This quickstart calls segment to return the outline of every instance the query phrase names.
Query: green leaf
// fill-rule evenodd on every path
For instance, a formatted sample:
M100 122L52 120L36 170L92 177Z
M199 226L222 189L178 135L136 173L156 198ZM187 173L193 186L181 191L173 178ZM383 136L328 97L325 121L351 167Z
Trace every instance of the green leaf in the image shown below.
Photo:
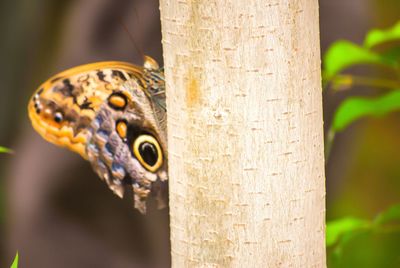
M381 225L392 221L400 220L400 204L396 204L398 205L395 205L386 210L387 211L382 212L375 218L374 223L377 224Z
M393 111L400 109L400 90L395 90L383 96L378 98L370 99L358 97L349 98L342 102L336 111L334 116L333 123L332 127L334 131L341 131L356 120L368 116L382 116Z
M369 48L379 45L383 43L398 40L400 40L400 21L392 27L388 29L380 30L382 29L374 29L369 32L366 37L364 41L364 47Z
M18 252L17 252L13 262L10 268L18 268L19 256Z
M382 54L381 52L381 56L385 58L389 61L396 61L400 62L400 46L395 46L392 48L386 49Z
M397 63L387 58L383 57L377 53L369 50L369 49L361 47L348 41L342 40L334 43L328 50L325 54L324 59L324 79L330 80L331 78L345 69L351 66L359 64L372 64L388 66L397 68Z
M370 222L366 220L356 218L348 217L331 222L327 223L326 232L326 244L327 246L331 246L338 242L341 237L347 234L347 235L352 233L358 230L361 230L367 228L370 224Z
M0 153L12 153L13 151L12 150L5 147L0 146Z

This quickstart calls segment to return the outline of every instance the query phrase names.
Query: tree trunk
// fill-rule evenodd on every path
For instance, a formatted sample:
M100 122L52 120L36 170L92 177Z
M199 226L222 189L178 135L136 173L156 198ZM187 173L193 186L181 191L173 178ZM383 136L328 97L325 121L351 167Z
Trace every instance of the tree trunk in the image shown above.
M177 0L160 0L166 81L167 86L169 170L172 259L172 267L325 267L325 195L323 149L323 131L321 90L318 9L317 0L240 0L233 1Z

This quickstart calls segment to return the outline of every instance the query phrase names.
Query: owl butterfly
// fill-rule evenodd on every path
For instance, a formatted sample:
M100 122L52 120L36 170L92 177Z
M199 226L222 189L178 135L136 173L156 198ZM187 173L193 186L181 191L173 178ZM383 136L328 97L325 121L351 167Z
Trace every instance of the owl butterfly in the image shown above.
M56 75L41 85L33 95L28 105L28 112L34 129L47 141L74 151L90 162L94 170L115 194L122 198L126 189L132 187L134 198L134 206L142 213L146 213L146 201L150 194L155 197L159 208L166 206L167 160L166 118L164 72L158 65L156 61L149 57L145 57L143 68L124 62L100 62L79 66L65 71Z

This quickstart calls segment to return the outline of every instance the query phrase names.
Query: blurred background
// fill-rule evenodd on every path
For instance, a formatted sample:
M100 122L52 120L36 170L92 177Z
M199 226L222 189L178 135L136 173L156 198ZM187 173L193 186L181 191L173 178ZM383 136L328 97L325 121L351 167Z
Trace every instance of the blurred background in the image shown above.
M12 148L16 154L0 154L0 267L8 267L18 249L22 267L170 267L169 248L168 210L152 211L145 218L132 209L132 201L128 198L122 201L112 194L105 184L98 179L89 165L76 154L47 143L34 132L28 120L26 108L28 100L38 85L57 72L84 63L107 60L119 60L142 64L142 57L136 50L121 22L125 24L139 48L162 64L161 30L157 0L58 0L5 0L0 2L1 55L0 70L0 145ZM361 120L337 136L327 165L327 219L331 220L350 215L369 219L392 204L400 203L400 115L394 113L384 118ZM331 43L339 39L345 39L362 44L365 33L373 27L385 28L391 26L400 19L400 0L320 0L321 49L323 53ZM346 245L340 267L400 267L400 232L359 237ZM351 95L372 95L374 90L363 87L333 94L327 92L324 96L324 115L326 128L330 125L334 111L342 100Z

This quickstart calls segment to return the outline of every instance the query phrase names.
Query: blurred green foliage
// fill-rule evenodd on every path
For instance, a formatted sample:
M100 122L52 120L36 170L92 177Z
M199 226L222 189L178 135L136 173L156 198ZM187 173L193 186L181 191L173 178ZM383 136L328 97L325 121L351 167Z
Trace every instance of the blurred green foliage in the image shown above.
M329 48L324 57L324 79L329 81L330 79L334 83L336 79L341 77L334 78L336 75L349 67L360 64L364 64L381 65L391 69L398 73L400 70L399 56L400 51L400 47L396 46L390 46L382 50L381 47L388 44L388 43L398 41L400 38L400 22L394 26L386 30L374 29L367 33L362 46L358 45L345 40L340 40L336 42Z
M18 264L19 258L18 252L17 252L13 262L11 266L11 268L18 268ZM10 149L5 147L0 146L0 153L11 153L14 152ZM3 215L4 215L3 209L4 209L3 203L1 202L0 203L0 217ZM0 218L0 221L0 222L4 219ZM1 194L0 196L2 196Z
M18 268L19 256L18 252L17 252L13 262L11 266L11 268Z
M12 153L12 150L5 147L0 146L0 153Z
M363 45L354 44L348 41L341 40L334 43L327 51L324 57L323 72L324 88L336 91L349 89L355 86L364 86L379 90L375 97L347 97L337 108L327 136L326 151L328 157L336 133L344 130L355 121L365 117L372 117L383 116L400 109L400 21L392 27L384 30L374 29L367 33ZM371 220L354 217L347 217L328 222L326 232L326 242L328 249L328 263L330 267L368 267L400 267L400 261L397 249L400 238L400 205L394 205ZM389 78L365 76L358 76L344 73L355 66L366 65L375 69L375 73L379 73L379 69L383 68L391 74Z
M338 108L335 115L332 125L332 129L336 132L343 130L356 120L366 116L383 116L393 111L400 110L400 90L396 90L382 96L368 99L360 97L352 97L345 100Z
M324 58L323 71L324 85L329 86L334 90L345 89L357 85L363 85L394 90L400 90L400 46L393 41L400 41L400 22L391 28L386 30L373 29L365 36L364 46L359 46L348 41L342 40L335 42L326 52ZM376 99L350 98L343 102L338 108L334 117L332 129L334 132L343 130L354 121L364 116L383 115L387 113L400 108L399 95L397 92L390 92L384 96L378 96ZM351 75L343 75L342 72L351 67L363 64L382 66L389 69L393 72L394 76L393 80L379 78L361 77L355 77Z
M385 66L389 68L398 69L398 65L396 61L387 57L382 54L377 52L372 49L356 45L348 41L342 40L334 43L329 49L326 53L324 59L324 71L323 75L325 80L334 80L335 83L335 75L336 75L345 69L350 67L354 65L363 64L373 64Z
M4 198L3 200L4 196L3 191L1 183L0 184L0 225L4 220ZM0 146L0 153L12 153L14 152L10 149L5 147Z
M361 219L353 217L349 217L329 222L326 229L327 236L326 237L326 243L327 247L331 247L330 262L334 267L340 267L342 256L347 243L361 235L372 235L382 233L400 233L400 204L391 207L377 216L372 220Z
M326 231L327 235L326 236L326 244L327 246L331 246L335 245L339 241L343 243L345 239L343 239L343 235L350 234L356 231L365 229L369 228L369 221L352 217L346 217L348 218L344 218L334 221L333 221L327 224Z
M400 35L400 22L399 22L391 28L386 30L376 29L371 30L366 36L364 43L364 47L368 48L370 49L385 43L387 42L394 41L398 40Z

